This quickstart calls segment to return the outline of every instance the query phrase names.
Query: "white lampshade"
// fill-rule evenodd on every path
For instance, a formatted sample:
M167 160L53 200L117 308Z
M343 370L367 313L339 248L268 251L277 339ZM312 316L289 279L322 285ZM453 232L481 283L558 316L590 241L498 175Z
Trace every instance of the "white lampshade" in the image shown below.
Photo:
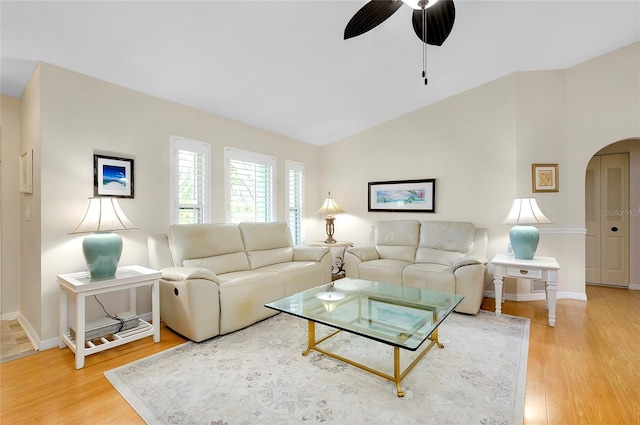
M102 232L124 230L137 229L126 216L123 212L118 203L117 198L111 197L93 197L88 200L87 208L79 225L70 233L74 234L79 233Z
M504 223L509 224L547 224L551 222L542 212L538 206L535 198L515 198L510 211L505 219Z
M402 0L405 4L412 8L417 10L421 10L425 8L429 8L433 6L438 0ZM426 7L425 5L426 2Z
M324 201L320 207L316 212L316 214L325 214L330 216L337 213L343 213L344 211L339 206L336 202L331 196L331 192L328 192L328 197Z

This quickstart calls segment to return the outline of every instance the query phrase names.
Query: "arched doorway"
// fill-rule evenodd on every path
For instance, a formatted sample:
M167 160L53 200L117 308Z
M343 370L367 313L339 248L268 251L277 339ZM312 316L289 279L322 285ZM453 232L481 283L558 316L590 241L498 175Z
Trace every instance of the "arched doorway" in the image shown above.
M640 139L627 139L610 144L596 152L589 163L585 175L585 202L586 246L585 269L586 283L640 289L640 265L637 260L640 256Z

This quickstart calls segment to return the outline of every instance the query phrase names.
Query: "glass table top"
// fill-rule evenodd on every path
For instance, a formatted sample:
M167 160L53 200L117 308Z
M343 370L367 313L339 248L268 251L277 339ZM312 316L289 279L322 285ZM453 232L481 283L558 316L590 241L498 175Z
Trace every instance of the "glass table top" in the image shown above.
M265 304L266 307L376 340L384 343L413 351L417 349L464 298L460 295L437 292L399 285L356 279L344 278L333 282L317 287Z

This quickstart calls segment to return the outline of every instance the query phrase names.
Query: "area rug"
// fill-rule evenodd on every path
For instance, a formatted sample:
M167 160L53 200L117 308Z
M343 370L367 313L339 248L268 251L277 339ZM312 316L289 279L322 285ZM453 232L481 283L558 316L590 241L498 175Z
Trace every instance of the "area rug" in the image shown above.
M191 342L104 373L111 383L146 422L152 424L208 424L212 425L321 423L326 424L522 424L523 416L530 320L506 315L497 318L494 313L482 312L474 316L453 313L440 326L440 341L446 345L442 350L434 346L402 382L406 397L397 397L394 383L314 351L305 356L300 353L306 348L307 322L283 313L240 331L200 343ZM393 349L383 344L343 332L323 343L324 347L393 376ZM401 350L402 365L412 361L411 351ZM317 325L317 334L328 333L331 329Z

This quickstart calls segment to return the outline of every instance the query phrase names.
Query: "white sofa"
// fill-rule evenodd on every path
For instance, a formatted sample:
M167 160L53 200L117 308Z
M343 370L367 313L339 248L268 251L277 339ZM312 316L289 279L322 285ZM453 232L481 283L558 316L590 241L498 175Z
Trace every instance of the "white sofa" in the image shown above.
M464 313L477 314L483 299L487 259L487 230L475 227L472 223L462 222L440 221L393 220L377 222L372 230L372 246L348 248L345 255L345 269L347 277L391 283L442 292L459 294L465 297L455 311Z
M328 248L318 247L293 246L290 231L285 222L270 223L172 225L166 234L148 236L149 261L152 268L162 271L160 283L161 319L169 328L196 342L243 328L278 313L266 308L264 304L300 291L331 281L331 255Z

